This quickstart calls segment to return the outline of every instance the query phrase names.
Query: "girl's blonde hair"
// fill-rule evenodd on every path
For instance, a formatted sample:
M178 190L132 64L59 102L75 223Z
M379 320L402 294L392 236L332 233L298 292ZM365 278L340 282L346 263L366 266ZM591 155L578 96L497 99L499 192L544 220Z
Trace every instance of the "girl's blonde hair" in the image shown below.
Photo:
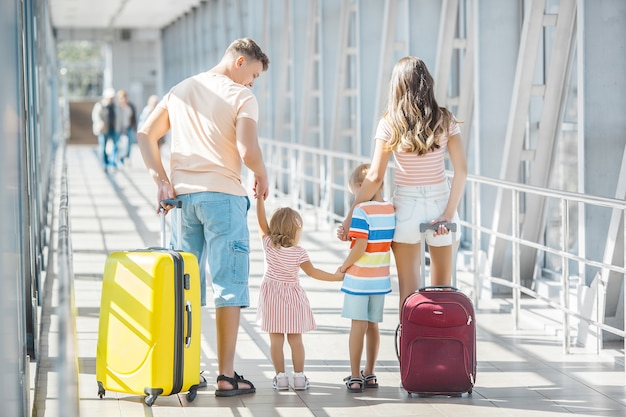
M416 57L409 56L401 59L397 62L393 70L390 84L387 110L384 116L392 129L391 139L387 143L387 150L397 150L405 152L414 152L421 155L439 148L440 137L448 133L450 124L454 119L453 115L444 107L439 107L436 101L434 93L434 81L425 64L422 60Z
M302 218L298 212L288 207L284 207L276 210L271 217L269 224L269 236L274 246L291 247L296 245L297 232L302 228Z

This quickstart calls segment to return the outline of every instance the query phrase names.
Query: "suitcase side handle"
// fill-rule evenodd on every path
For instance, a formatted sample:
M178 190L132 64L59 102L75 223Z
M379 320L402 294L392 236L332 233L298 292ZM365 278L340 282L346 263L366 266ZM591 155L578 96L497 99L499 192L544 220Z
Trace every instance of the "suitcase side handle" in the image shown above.
M422 287L418 290L419 292L426 291L453 291L458 291L458 289L454 286L425 286L427 287Z
M188 348L191 346L192 336L192 309L190 301L187 300L185 310L186 308L187 320L187 334L185 337L185 347Z

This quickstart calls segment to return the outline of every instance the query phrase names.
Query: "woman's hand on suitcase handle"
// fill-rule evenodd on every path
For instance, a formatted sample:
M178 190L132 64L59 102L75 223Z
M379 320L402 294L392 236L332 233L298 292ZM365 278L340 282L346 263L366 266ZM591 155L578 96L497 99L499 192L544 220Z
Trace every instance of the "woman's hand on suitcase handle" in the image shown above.
M456 232L456 224L452 222L452 218L448 219L444 217L440 217L431 221L429 225L427 225L423 231L428 230L434 230L434 236L445 235L452 231Z

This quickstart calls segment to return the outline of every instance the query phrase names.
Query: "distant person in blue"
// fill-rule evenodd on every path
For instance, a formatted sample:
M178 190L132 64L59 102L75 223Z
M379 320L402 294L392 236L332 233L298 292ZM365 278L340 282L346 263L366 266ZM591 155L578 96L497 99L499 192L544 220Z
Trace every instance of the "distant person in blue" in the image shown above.
M92 127L93 133L98 136L99 154L102 159L104 170L118 167L119 150L118 146L122 128L122 121L121 112L119 107L115 100L116 93L113 88L105 88L102 99L95 104L92 111ZM107 143L112 142L112 149L110 155L107 151Z
M148 99L146 104L142 110L139 116L137 123L137 130L141 129L148 118L148 117L156 107L159 101L159 96L155 95L151 95ZM165 137L161 137L158 142L159 147L163 145Z
M121 163L125 165L129 158L133 144L137 143L136 137L137 127L137 116L134 104L129 100L128 93L124 90L118 90L117 95L118 107L120 110L122 121L121 135L125 135L126 146L121 150L121 154L119 157Z

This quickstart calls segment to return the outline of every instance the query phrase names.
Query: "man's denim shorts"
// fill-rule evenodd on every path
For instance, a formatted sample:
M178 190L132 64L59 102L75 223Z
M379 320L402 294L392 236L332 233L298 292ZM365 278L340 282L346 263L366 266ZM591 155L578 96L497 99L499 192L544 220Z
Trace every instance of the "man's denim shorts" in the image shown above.
M449 184L445 182L437 185L419 186L396 186L392 200L395 209L396 225L393 242L413 244L420 242L419 224L428 223L442 215L446 207L450 193ZM431 246L448 246L452 244L452 238L450 233L434 237L432 230L427 230L426 235L427 244ZM458 212L454 214L453 222L457 224L456 240L459 240L461 236Z
M247 196L238 196L215 192L199 192L176 196L182 201L182 250L191 252L198 258L201 277L201 304L206 306L206 292L207 276L211 281L215 308L231 306L246 307L250 306L248 285L249 271L249 232L247 222L247 213L250 207L250 202ZM172 232L171 246L177 249L177 217L175 214L172 218Z

